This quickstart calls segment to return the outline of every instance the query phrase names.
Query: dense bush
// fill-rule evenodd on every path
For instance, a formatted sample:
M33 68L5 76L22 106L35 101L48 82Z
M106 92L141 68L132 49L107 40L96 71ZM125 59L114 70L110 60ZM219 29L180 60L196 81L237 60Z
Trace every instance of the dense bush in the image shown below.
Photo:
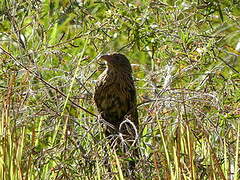
M76 0L42 0L2 0L0 4L0 72L1 113L0 138L0 179L112 179L110 178L123 179L122 170L123 164L128 160L117 155L113 149L107 148L113 173L108 172L104 164L106 154L107 140L103 135L101 126L97 118L97 113L92 97L96 79L101 72L98 68L98 58L103 52L120 52L128 56L133 66L138 96L138 107L141 130L140 146L141 156L136 169L137 179L240 179L239 173L240 93L240 35L239 31L240 23L240 2L236 0L226 1L213 0L209 1L200 0L190 1L178 0L152 1Z

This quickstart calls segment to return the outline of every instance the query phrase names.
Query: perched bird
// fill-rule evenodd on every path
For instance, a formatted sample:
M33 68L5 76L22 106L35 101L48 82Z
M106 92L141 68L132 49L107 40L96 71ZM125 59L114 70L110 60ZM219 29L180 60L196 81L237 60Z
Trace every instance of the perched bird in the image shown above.
M138 122L138 114L136 104L136 91L132 75L132 69L129 60L122 54L116 53L101 56L106 62L107 66L106 70L100 75L99 80L96 86L94 95L94 99L98 110L102 119L103 119L114 128L110 128L108 125L105 133L106 137L111 137L111 135L120 134L122 135L121 142L129 142L127 143L120 143L125 145L123 146L119 146L118 143L114 143L118 146L113 145L114 147L118 147L117 151L123 152L130 159L128 168L124 170L126 171L128 177L132 177L132 179L135 179L135 172L136 162L139 157L139 153L137 145L137 139L139 123ZM110 141L113 142L120 142L118 141Z
M113 126L115 130L108 128L105 133L107 137L108 136L120 132L126 135L135 135L134 129L131 124L129 124L130 128L129 129L125 128L120 128L120 124L127 119L133 123L135 127L135 132L138 127L138 116L136 104L136 91L132 75L132 69L129 60L123 54L117 53L112 53L114 54L109 54L101 56L100 58L106 61L107 67L104 72L100 76L98 82L95 89L94 98L97 108L102 118Z

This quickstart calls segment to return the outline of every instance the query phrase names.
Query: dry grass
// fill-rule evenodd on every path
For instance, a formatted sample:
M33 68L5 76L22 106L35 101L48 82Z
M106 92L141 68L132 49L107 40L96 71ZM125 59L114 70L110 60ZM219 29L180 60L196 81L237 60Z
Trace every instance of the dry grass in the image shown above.
M102 52L117 51L126 54L134 65L134 73L138 95L140 122L140 147L141 154L136 170L136 179L239 179L239 165L240 101L240 73L239 53L235 48L239 40L239 1L221 2L217 0L212 2L198 1L166 1L162 3L158 1L50 1L11 1L0 1L0 102L1 106L0 143L0 179L128 179L124 174L124 166L128 160L116 154L115 150L109 147L100 122L92 98L95 81L100 73L96 59ZM111 172L104 166L107 158L111 166Z

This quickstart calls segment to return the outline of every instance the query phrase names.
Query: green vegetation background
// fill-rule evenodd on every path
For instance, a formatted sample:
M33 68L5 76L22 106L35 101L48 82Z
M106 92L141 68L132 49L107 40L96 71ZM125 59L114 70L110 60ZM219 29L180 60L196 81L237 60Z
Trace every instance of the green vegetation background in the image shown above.
M122 173L122 165L127 160L116 155L112 149L108 150L113 173L109 173L104 165L106 140L102 133L102 128L96 117L97 113L92 97L96 80L100 72L97 59L101 53L121 52L129 58L133 66L138 96L138 107L141 130L140 148L142 156L137 166L137 179L239 179L240 159L239 161L240 104L240 1L236 0L223 1L217 0L204 1L170 0L135 0L95 0L0 0L0 94L1 115L0 134L0 179L127 179ZM88 112L80 108L85 108Z

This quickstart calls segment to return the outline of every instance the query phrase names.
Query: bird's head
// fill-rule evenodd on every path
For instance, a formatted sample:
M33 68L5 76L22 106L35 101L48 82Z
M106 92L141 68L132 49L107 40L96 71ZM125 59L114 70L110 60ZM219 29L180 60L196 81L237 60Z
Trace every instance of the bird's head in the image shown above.
M131 74L132 70L131 65L129 61L125 55L118 53L112 53L114 54L110 54L102 55L100 58L105 60L107 63L107 65L109 69L113 69L117 71L121 71L130 72Z

